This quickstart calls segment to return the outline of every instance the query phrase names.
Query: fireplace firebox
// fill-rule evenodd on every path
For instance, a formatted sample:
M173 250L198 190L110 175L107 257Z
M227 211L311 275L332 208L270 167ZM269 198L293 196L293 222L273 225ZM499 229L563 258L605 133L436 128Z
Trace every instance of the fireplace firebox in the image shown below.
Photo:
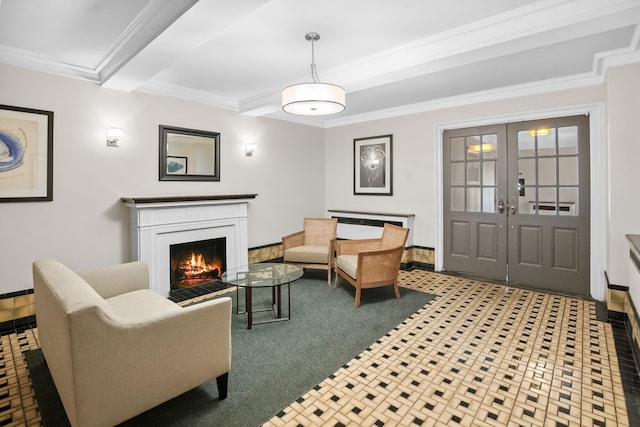
M222 275L226 270L226 237L210 239L176 244L170 244L170 290L186 288L212 283L221 279Z

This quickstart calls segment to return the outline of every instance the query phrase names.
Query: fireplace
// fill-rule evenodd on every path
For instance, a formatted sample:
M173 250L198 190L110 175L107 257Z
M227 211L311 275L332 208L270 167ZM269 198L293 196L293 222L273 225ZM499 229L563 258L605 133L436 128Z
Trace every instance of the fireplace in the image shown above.
M150 288L167 297L173 288L172 259L172 248L177 248L184 244L214 241L217 249L207 249L212 252L202 253L203 261L211 264L211 259L216 256L223 259L220 271L202 273L203 279L211 279L215 276L220 277L223 272L241 268L247 268L248 261L247 211L248 203L256 194L246 195L212 196L186 196L166 197L122 198L123 203L130 209L131 231L131 254L133 259L146 261L149 265L150 281ZM198 254L194 252L194 263L198 263ZM191 257L190 249L187 256Z
M226 237L175 244L170 245L170 290L186 288L212 283L221 279L222 275L226 270Z

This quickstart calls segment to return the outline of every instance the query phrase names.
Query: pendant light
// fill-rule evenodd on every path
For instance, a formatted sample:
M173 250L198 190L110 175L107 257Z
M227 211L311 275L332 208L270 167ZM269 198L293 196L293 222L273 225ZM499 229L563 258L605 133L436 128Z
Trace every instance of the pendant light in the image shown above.
M302 83L286 87L282 93L282 109L286 112L291 114L309 116L319 116L335 114L345 110L345 92L343 88L339 86L331 84L319 82L316 69L314 54L314 42L320 39L320 34L311 32L305 35L306 41L311 41L312 49L311 78L313 82L307 83Z

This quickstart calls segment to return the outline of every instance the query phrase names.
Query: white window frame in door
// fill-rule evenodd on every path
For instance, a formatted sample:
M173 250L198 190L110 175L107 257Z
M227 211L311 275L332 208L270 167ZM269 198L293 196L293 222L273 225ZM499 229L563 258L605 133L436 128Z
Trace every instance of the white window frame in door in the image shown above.
M605 301L606 285L603 272L607 270L608 242L607 208L608 202L606 189L608 184L607 166L608 162L608 144L605 131L605 108L604 103L596 103L561 108L478 119L442 123L435 126L435 146L436 154L435 174L437 205L435 220L436 239L434 271L441 271L443 267L443 184L443 132L447 130L481 126L568 116L583 114L589 114L590 134L590 207L591 211L590 220L590 245L591 249L590 264L590 293L593 298L600 301Z

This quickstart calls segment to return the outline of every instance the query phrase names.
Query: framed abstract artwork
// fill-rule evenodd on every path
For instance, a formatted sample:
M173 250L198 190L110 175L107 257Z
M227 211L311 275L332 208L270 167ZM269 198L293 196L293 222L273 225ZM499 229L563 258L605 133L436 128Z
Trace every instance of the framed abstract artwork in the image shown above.
M188 167L188 158L183 156L167 156L167 172L166 170L167 175L186 175Z
M0 202L20 202L53 201L53 112L41 110L4 105L0 105Z
M364 138L354 139L354 195L392 195L392 135L383 135Z

